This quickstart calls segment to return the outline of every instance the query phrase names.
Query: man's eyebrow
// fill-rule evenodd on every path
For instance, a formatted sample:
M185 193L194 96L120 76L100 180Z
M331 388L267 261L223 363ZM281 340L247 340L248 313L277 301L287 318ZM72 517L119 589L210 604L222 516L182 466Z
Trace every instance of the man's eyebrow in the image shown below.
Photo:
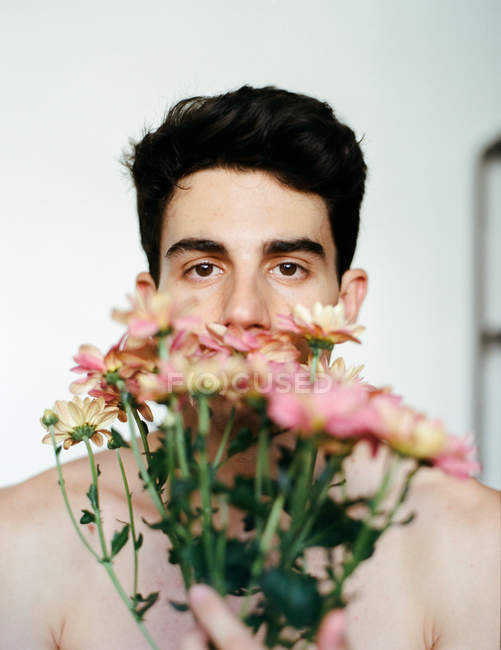
M263 247L263 252L265 255L269 255L301 251L310 253L324 260L326 259L325 251L323 246L317 242L309 238L297 238L292 240L276 239L266 242Z
M197 238L186 238L180 240L168 248L165 257L169 258L187 251L199 251L207 253L224 255L228 254L226 247L222 244L213 240Z
M263 245L263 254L267 256L272 255L303 251L314 255L324 260L326 259L324 247L319 243L309 238L304 238L284 239L275 239L267 241ZM198 238L184 238L169 247L165 255L168 259L185 252L196 251L213 254L218 254L224 256L228 256L228 250L223 244L214 240Z

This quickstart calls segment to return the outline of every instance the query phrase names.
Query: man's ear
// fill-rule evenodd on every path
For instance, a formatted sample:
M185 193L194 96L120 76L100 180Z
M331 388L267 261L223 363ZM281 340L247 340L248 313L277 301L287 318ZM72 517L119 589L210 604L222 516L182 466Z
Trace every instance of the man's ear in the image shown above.
M340 294L340 298L344 301L346 318L349 323L356 323L360 309L367 293L368 281L367 273L362 269L349 269L343 274L341 283Z
M139 273L136 277L136 290L140 291L140 289L145 287L145 284L148 288L152 288L156 290L156 286L154 281L150 273L144 271Z

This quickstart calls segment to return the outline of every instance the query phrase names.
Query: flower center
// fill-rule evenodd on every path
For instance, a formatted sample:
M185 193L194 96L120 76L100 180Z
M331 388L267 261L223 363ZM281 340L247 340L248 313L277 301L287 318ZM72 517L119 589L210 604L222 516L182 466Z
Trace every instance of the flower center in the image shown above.
M76 441L82 441L91 438L94 434L96 430L95 426L88 423L83 424L73 428L71 435L72 439Z

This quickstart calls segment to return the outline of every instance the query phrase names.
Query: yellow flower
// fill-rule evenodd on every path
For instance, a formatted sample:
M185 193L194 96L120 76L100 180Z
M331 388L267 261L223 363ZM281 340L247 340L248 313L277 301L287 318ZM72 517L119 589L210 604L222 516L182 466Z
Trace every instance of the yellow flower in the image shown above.
M364 364L356 366L347 367L342 357L337 357L333 363L329 366L327 357L323 354L319 359L316 369L316 376L325 379L331 379L336 382L345 383L361 382L360 372L364 369ZM313 357L310 355L306 364L301 364L301 367L310 372L312 365Z
M103 427L111 423L117 416L119 408L112 406L107 406L103 398L91 399L87 397L82 401L80 397L75 396L72 401L57 400L52 410L56 415L58 420L54 426L54 430L56 442L62 442L65 450L87 438L91 440L98 446L103 446L103 434L106 438L111 439L111 433ZM42 442L50 445L52 441L50 433L43 437ZM44 424L42 416L41 421L45 429L49 430L49 425Z
M342 383L350 383L354 381L361 381L360 374L364 367L364 364L357 366L346 367L343 357L337 357L328 370L328 374L336 380Z
M311 309L299 304L295 305L291 314L287 316L279 315L281 328L295 333L305 337L309 342L329 349L335 344L350 340L360 344L360 340L355 337L366 328L355 324L349 324L346 320L344 303L341 299L336 305L323 305L316 301Z

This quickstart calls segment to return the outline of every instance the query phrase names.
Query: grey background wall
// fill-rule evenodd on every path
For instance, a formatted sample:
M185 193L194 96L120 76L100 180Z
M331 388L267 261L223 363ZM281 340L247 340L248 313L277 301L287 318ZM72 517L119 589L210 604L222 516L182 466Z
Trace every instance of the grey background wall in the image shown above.
M0 485L19 481L54 464L51 449L41 445L40 414L57 399L68 399L72 356L83 341L106 348L121 332L108 318L112 305L124 305L136 273L147 266L140 248L132 188L117 162L130 137L139 138L144 125L154 126L171 103L189 95L221 92L247 83L257 86L272 84L327 100L362 140L370 172L355 263L369 272L369 293L359 321L367 326L362 348L349 344L338 350L350 361L365 361L365 377L377 384L390 384L412 405L444 420L450 431L461 435L473 429L471 373L473 349L472 220L474 159L484 144L501 131L501 4L494 0L424 0L418 3L395 0L320 1L188 2L110 0L71 4L53 0L45 3L5 2L1 45L3 112L1 123L2 233L0 240L3 291L1 424L2 450ZM501 427L494 419L489 432L489 457L484 480L498 487ZM79 454L78 447L65 456L72 459Z

